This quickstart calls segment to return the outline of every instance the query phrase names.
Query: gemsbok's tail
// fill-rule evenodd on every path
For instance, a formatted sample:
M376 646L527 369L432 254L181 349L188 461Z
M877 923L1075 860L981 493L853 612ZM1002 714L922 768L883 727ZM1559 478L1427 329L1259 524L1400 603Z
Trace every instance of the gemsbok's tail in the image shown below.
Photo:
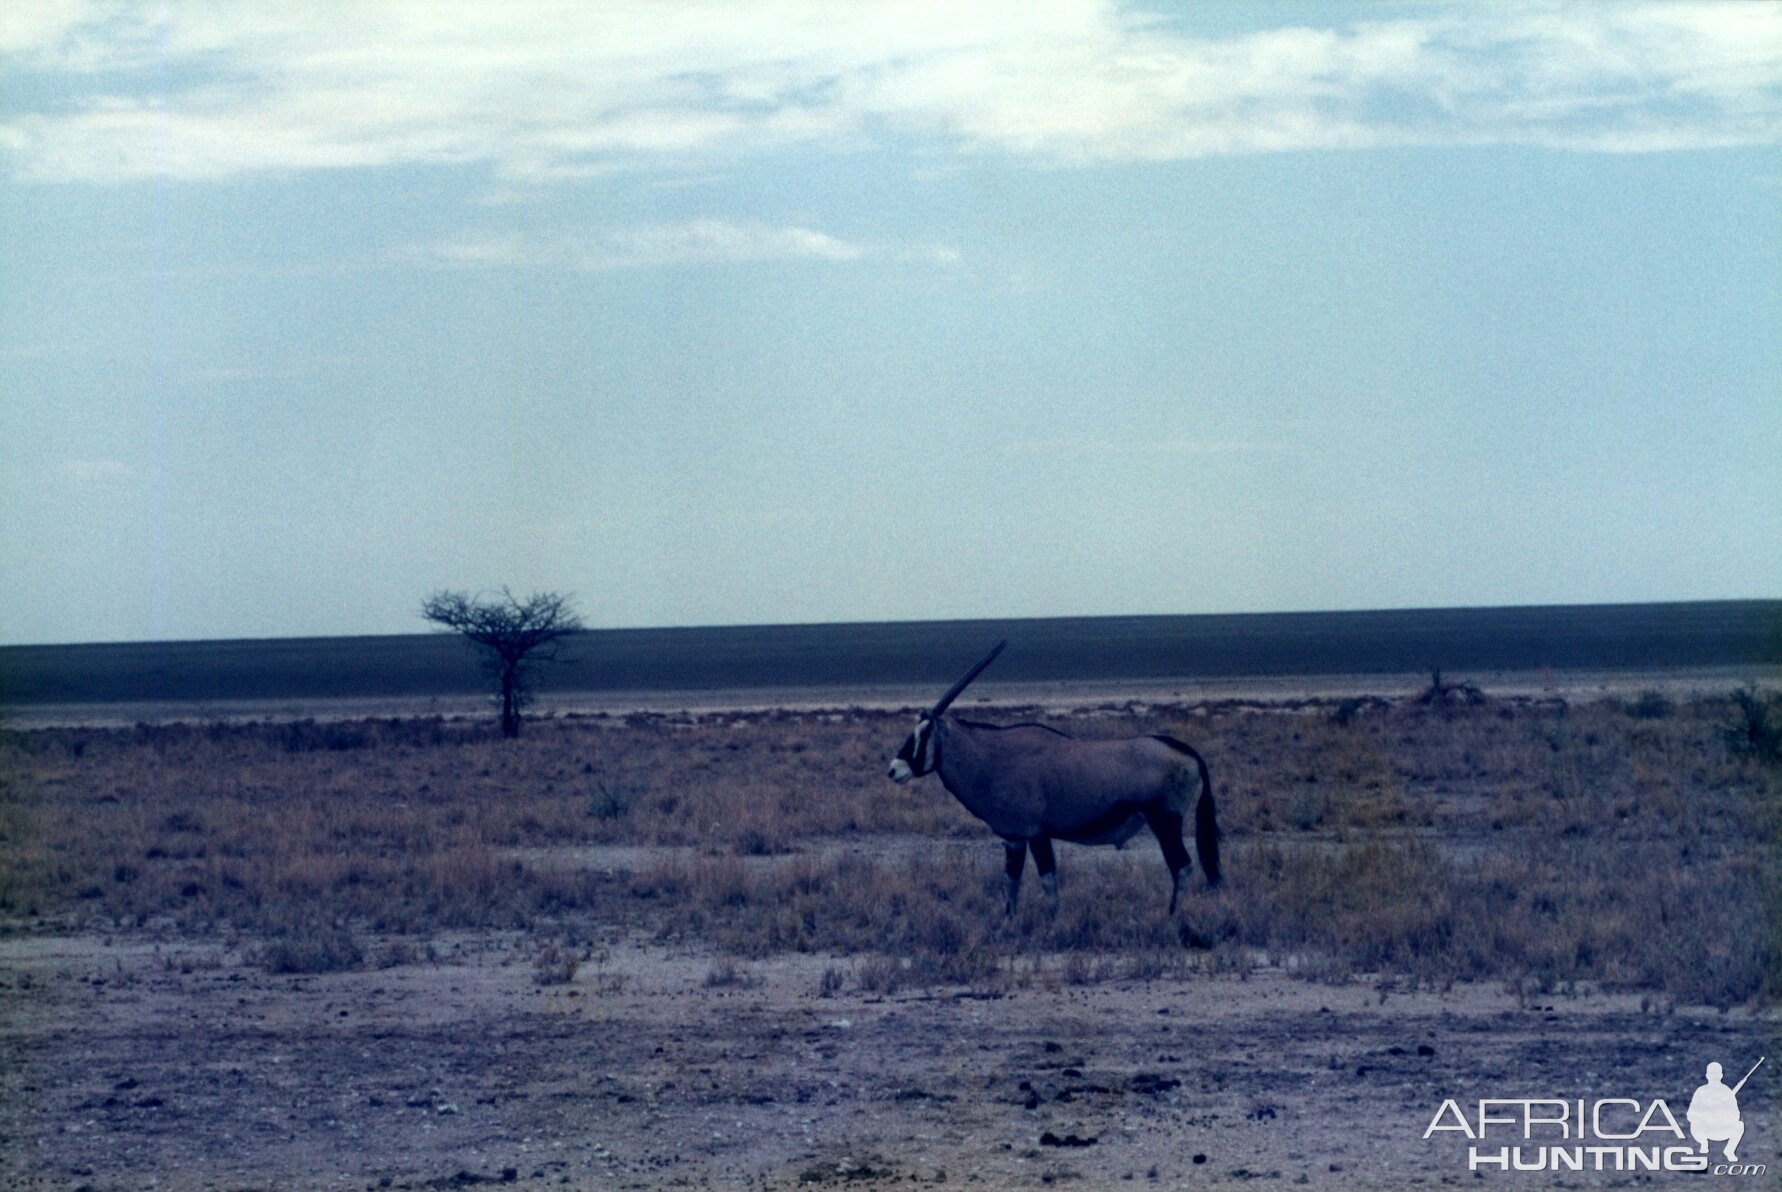
M1216 821L1215 805L1209 770L1205 761L1198 753L1191 750L1198 766L1202 787L1195 814L1195 837L1197 852L1210 887L1217 886L1222 879L1219 849L1219 831Z
M1201 793L1195 809L1195 838L1196 850L1210 887L1217 886L1222 879L1219 846L1220 833L1217 825L1215 805L1209 769L1203 757L1191 746L1172 736L1159 735L1157 739L1194 760L1198 768L1201 785Z

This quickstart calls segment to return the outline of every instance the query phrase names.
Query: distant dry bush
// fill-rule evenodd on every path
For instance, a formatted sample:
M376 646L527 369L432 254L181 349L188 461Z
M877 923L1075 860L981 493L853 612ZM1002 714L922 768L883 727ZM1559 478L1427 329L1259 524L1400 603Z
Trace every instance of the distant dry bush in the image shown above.
M883 780L885 759L907 730L905 715L857 711L540 719L523 740L503 741L490 726L434 719L0 733L0 914L15 924L253 932L267 968L311 972L365 964L360 938L420 936L446 928L536 927L573 938L638 928L743 961L793 950L852 957L847 974L862 987L1127 979L1274 962L1328 978L1383 972L1423 981L1498 980L1537 990L1606 984L1716 1005L1778 1000L1782 877L1782 773L1758 749L1728 748L1730 724L1747 733L1782 719L1756 696L1628 705L1505 701L1439 707L1378 701L1264 706L1230 703L1087 715L1063 726L1079 733L1169 732L1195 743L1210 761L1227 841L1227 885L1209 893L1196 881L1178 919L1167 915L1168 874L1147 836L1122 853L1060 849L1061 897L1054 909L1031 880L1017 916L1004 917L1000 847L936 782L899 787ZM628 867L574 862L575 851L608 844L681 849Z
M1782 761L1782 695L1760 690L1755 687L1745 687L1734 692L1733 701L1735 712L1732 725L1726 730L1726 739L1734 755L1772 764Z
M1627 713L1634 718L1650 720L1667 718L1675 711L1675 703L1663 692L1656 689L1648 689L1641 692L1635 700L1625 706Z
M293 912L273 929L269 938L259 949L257 955L261 966L270 973L312 974L357 969L364 961L364 952L355 934L347 924L329 918L317 910L304 908Z
M572 983L579 968L582 957L569 947L551 941L539 950L533 961L533 982L545 986Z

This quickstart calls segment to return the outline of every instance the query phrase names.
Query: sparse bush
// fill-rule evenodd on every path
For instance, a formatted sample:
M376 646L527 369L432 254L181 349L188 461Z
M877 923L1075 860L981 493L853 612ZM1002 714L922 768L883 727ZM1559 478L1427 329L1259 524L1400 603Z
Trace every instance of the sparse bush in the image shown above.
M1105 967L1104 962L1099 958L1079 952L1072 952L1066 956L1060 975L1062 980L1069 985L1090 985L1102 978Z
M867 993L892 994L904 985L908 962L895 957L879 955L860 962L855 968L855 980L860 990Z
M1418 704L1445 707L1482 704L1487 700L1482 690L1470 682L1449 682L1442 677L1441 670L1432 671L1431 682L1415 699Z
M345 925L314 914L299 914L260 949L258 957L261 967L271 974L319 974L357 969L364 961L363 951L352 931Z
M595 790L589 801L588 814L595 819L612 820L620 818L628 813L636 799L636 793L633 788L599 779L595 784Z
M741 968L732 960L726 958L716 962L708 969L704 982L705 988L748 988L756 984L755 979L745 970Z
M1735 705L1735 723L1724 732L1728 746L1736 756L1771 764L1782 761L1782 696L1752 687L1735 690L1732 697Z
M1675 707L1671 699L1658 689L1645 689L1627 708L1628 715L1636 719L1647 720L1666 719L1674 713Z
M532 965L534 983L543 986L573 983L582 959L570 949L555 943L548 943L536 956Z
M374 966L379 969L387 969L417 963L431 952L430 948L425 952L415 944L405 939L394 939L385 942L375 953Z

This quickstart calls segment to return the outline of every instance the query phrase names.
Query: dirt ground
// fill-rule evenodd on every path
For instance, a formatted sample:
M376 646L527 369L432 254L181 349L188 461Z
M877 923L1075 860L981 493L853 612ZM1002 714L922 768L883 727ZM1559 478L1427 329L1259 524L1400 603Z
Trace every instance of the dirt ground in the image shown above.
M1470 1182L1466 1140L1452 1131L1422 1137L1448 1097L1471 1119L1478 1097L1665 1099L1678 1120L1708 1060L1739 1070L1775 1048L1777 1024L1758 1015L1667 1010L1624 996L1527 1002L1486 986L1403 994L1371 981L1319 985L1277 973L1079 986L1042 982L1001 995L821 993L826 958L806 956L716 967L710 956L617 940L562 985L536 984L524 939L481 932L440 941L430 961L381 970L298 977L267 975L224 948L69 937L9 940L0 946L6 1008L0 1097L4 1188L453 1188L489 1183L538 1188L759 1187L925 1184L1398 1187ZM1761 1083L1745 1096L1744 1158L1775 1161L1775 1098ZM1603 1173L1582 1181L1613 1185L1679 1180L1674 1173Z

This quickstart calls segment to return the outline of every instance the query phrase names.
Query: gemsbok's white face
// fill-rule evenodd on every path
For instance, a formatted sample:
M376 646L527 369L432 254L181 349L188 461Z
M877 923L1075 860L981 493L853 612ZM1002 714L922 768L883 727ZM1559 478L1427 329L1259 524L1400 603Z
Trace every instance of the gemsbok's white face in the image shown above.
M997 644L988 654L949 689L931 710L919 716L914 730L906 740L889 768L888 778L900 784L935 771L938 764L939 744L936 733L937 721L960 693L994 660L1007 644L1006 640Z
M900 784L931 772L935 765L934 719L929 715L923 715L918 718L915 728L902 746L891 764L888 775L891 780Z

